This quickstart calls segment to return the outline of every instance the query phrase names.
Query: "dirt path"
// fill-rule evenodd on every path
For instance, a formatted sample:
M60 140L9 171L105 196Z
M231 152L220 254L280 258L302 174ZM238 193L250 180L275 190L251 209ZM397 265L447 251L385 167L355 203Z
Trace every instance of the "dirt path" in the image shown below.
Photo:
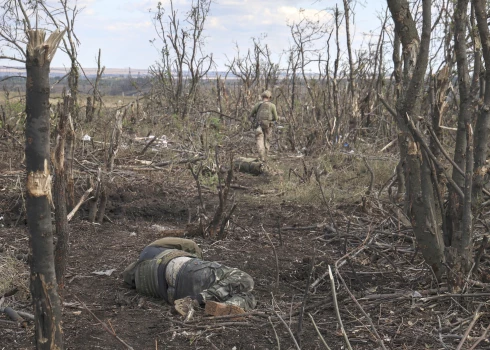
M71 250L66 289L64 293L64 332L68 349L124 349L122 345L101 326L82 305L80 301L121 338L135 349L277 349L277 338L282 349L295 349L291 335L278 316L282 317L301 344L301 349L324 349L307 313L311 313L331 349L341 349L343 342L334 311L329 279L321 279L305 300L305 291L309 278L312 258L315 264L310 283L325 275L328 265L332 265L347 252L356 252L367 238L372 247L352 257L340 270L349 288L359 299L370 294L386 296L362 302L388 347L392 349L419 349L428 344L439 344L431 325L437 323L437 316L446 310L443 302L431 307L406 297L407 291L421 291L435 288L431 280L426 278L426 269L403 228L398 229L386 210L375 206L367 214L358 203L330 206L289 201L281 186L285 172L259 177L243 174L236 174L234 191L238 208L228 229L228 238L223 241L195 238L203 249L205 260L212 260L244 270L254 277L257 313L240 320L212 320L199 313L187 324L162 301L142 296L126 287L119 276L123 269L136 258L143 247L160 236L156 225L172 228L184 228L190 216L194 220L198 199L193 180L184 170L175 169L170 172L146 178L137 183L120 182L118 189L114 189L108 214L112 221L99 225L92 225L78 218L71 225ZM376 340L365 319L348 296L344 287L338 287L337 293L343 321L354 349L376 349ZM32 349L33 326L21 329L0 323L1 349ZM27 251L27 239L25 226L0 230L0 246ZM217 201L211 185L204 195L208 209ZM298 334L298 315L304 300L306 309L303 319L302 332ZM29 310L28 301L16 300L14 295L10 301L11 305ZM274 252L264 231L269 233L278 255L279 272L276 268ZM293 164L292 159L280 160L282 170ZM95 271L114 270L110 276L93 274ZM338 232L330 229L333 218ZM279 287L275 288L276 274L279 273ZM279 225L283 244L280 246Z

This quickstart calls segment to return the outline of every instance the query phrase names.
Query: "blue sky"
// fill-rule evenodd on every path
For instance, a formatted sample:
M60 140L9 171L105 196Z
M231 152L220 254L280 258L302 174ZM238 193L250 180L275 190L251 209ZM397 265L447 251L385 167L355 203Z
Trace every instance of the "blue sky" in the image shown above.
M96 67L95 57L100 47L102 50L102 64L111 68L147 68L158 59L158 52L149 42L156 36L150 11L156 9L157 1L151 0L79 0L77 6L85 8L79 15L75 24L75 31L81 43L79 47L79 60L84 67ZM336 4L342 9L342 0L304 1L282 0L214 0L206 27L206 53L212 53L221 71L227 61L226 56L232 58L236 53L236 42L244 53L252 44L251 38L267 34L263 42L268 44L276 56L289 47L291 40L287 24L300 18L299 10L304 8L303 15L323 21L331 21L331 14L323 10L333 8ZM380 29L380 21L378 17L386 8L386 2L382 0L358 0L355 9L354 47L358 47L368 38L364 34L372 32L377 35ZM58 51L51 66L56 67L68 66L69 62L65 54ZM190 6L192 0L174 0L174 5L183 15ZM341 41L345 43L345 32L342 26ZM162 1L164 7L168 6L169 0Z

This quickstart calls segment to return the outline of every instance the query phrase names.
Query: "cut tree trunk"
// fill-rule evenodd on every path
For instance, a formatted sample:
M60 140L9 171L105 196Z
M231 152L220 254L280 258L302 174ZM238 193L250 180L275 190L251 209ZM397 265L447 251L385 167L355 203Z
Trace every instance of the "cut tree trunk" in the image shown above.
M51 177L49 170L50 148L49 149L50 133L49 95L50 91L49 76L50 64L64 32L54 31L45 42L45 30L29 30L27 34L28 39L26 59L26 70L27 74L26 89L26 125L25 129L26 143L25 153L26 159L27 183L27 203L26 210L31 252L32 257L31 262L30 288L35 314L35 341L37 349L63 349L63 333L61 327L61 306L58 294L55 272L53 252L53 240L51 218L51 207L52 203L51 188Z

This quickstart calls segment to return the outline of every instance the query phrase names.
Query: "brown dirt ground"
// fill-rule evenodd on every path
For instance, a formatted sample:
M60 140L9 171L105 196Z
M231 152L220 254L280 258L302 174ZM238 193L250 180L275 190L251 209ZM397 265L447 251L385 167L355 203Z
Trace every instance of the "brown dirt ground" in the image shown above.
M370 248L351 258L340 270L348 286L358 299L363 296L425 290L437 288L420 257L415 251L410 239L411 233L399 225L378 202L365 213L358 202L333 205L331 213L326 206L289 201L284 198L278 185L283 174L256 176L236 173L234 183L247 188L234 190L238 207L228 229L228 237L223 241L195 238L203 249L205 258L242 269L254 277L258 314L239 320L211 320L198 313L192 322L186 323L162 301L142 296L125 286L118 274L135 259L144 246L160 237L155 225L182 229L190 218L194 222L198 200L196 188L184 166L160 172L118 181L117 188L113 188L108 213L111 222L95 225L83 220L86 214L83 209L71 224L71 251L64 299L63 325L67 349L124 349L122 345L101 326L77 300L81 301L101 320L110 326L119 337L136 349L225 349L230 350L277 349L276 331L282 349L296 349L288 330L277 316L277 312L301 341L301 349L324 349L307 314L311 313L331 349L343 349L343 338L336 319L329 279L324 279L308 296L301 335L297 336L298 317L308 280L310 262L313 256L315 264L312 280L321 276L347 251L356 251L368 234L376 239ZM468 325L461 320L471 319L475 306L466 299L446 299L424 302L408 297L397 296L360 301L389 349L442 349L442 341L453 349ZM13 186L15 178L1 178L6 194L2 199L2 213L5 227L0 230L0 246L26 253L28 249L28 237L22 213L22 198ZM344 325L354 349L379 349L367 320L351 300L343 286L337 281L337 296ZM33 324L24 329L0 322L0 349L33 349ZM338 235L324 229L288 230L282 232L283 246L279 244L278 227L301 227L330 222L333 217L338 229ZM5 300L20 310L30 311L29 300L22 300L14 295ZM279 288L275 290L276 268L275 257L264 231L269 233L277 251L279 263ZM209 212L217 200L213 190L205 190L204 195ZM111 276L97 276L94 271L116 269ZM286 168L297 159L285 158L276 161ZM475 328L477 336L488 319L485 315ZM457 335L452 337L439 338L440 333ZM439 328L438 318L444 322Z

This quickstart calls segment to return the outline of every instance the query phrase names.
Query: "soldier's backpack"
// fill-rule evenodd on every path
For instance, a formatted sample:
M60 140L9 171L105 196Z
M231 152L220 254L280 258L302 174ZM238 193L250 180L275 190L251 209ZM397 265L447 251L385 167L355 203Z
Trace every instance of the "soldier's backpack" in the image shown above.
M265 121L271 121L272 119L272 115L270 107L270 102L266 101L264 102L262 102L257 111L256 115L256 119L258 122Z

